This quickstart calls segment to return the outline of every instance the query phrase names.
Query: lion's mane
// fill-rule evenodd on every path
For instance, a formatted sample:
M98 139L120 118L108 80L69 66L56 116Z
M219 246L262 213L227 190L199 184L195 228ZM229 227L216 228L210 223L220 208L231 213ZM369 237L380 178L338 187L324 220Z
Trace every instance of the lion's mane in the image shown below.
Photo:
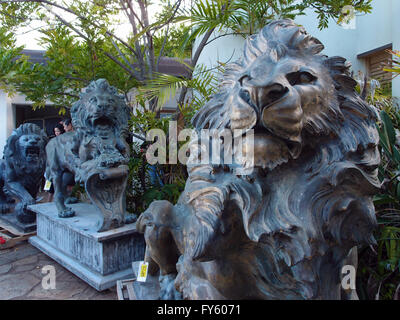
M45 146L48 141L48 138L46 134L41 128L34 124L30 123L26 123L13 130L12 134L8 138L3 152L6 163L8 168L12 168L13 174L19 177L26 177L27 172L35 172L39 169L41 170L45 168L46 159L45 150ZM32 134L38 135L42 141L42 149L40 147L39 162L34 163L30 163L26 162L25 158L20 154L20 150L18 148L18 141L21 136L28 135Z
M129 133L128 119L130 118L130 111L125 101L124 96L118 93L116 88L112 86L104 79L99 79L90 83L80 95L80 99L72 105L70 112L72 120L72 124L75 130L86 135L93 135L93 126L88 121L88 117L92 115L86 110L89 103L89 99L92 97L102 93L109 94L114 100L113 104L119 112L109 112L108 116L112 119L114 132L120 132L120 135L126 137Z
M334 293L323 291L332 288L329 284L338 285L340 268L350 249L356 245L374 243L373 232L376 222L372 197L381 187L376 174L380 159L377 147L379 139L375 126L377 116L374 107L362 100L355 90L356 84L349 74L350 64L343 58L320 55L323 45L291 20L281 20L272 23L247 40L242 59L228 67L220 90L194 117L193 124L196 130L209 129L230 130L230 103L225 103L235 92L235 85L245 68L259 56L267 54L276 61L284 57L296 55L311 57L327 69L335 90L327 106L321 113L307 116L302 133L302 151L298 157L284 162L272 170L256 168L251 176L234 176L232 165L197 164L188 166L189 177L184 194L179 204L189 205L201 224L194 242L193 258L215 259L215 244L210 245L210 240L220 233L222 215L228 203L232 203L241 216L245 233L249 239L261 245L271 258L268 268L259 268L256 272L264 281L258 281L257 285L266 297L282 297L282 291L286 297L296 298L334 297ZM326 282L314 281L319 278ZM275 280L271 280L271 271Z

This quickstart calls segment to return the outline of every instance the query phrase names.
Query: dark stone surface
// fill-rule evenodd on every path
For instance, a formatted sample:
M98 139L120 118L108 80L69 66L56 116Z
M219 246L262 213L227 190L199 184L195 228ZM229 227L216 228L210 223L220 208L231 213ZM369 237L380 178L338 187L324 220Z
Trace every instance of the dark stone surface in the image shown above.
M189 176L183 193L175 206L166 201L155 201L137 220L137 229L144 233L147 246L145 260L149 262L150 275L161 273L160 294L162 299L176 298L175 289L186 299L348 299L356 296L341 291L341 270L344 265L357 266L354 246L374 244L373 231L377 224L372 198L381 188L376 169L381 161L378 149L379 137L375 126L376 114L374 108L360 98L355 89L357 82L350 77L349 64L342 57L328 57L320 54L324 46L291 20L279 20L270 24L247 40L241 60L228 66L220 91L195 116L192 121L199 137L201 129L216 130L222 137L224 132L235 133L235 129L254 130L254 140L246 135L241 151L234 145L234 154L243 154L231 163L225 162L216 164L192 161L188 163ZM201 153L191 152L191 160L198 160ZM199 145L194 138L190 144Z
M125 206L125 192L128 173L127 163L129 158L129 147L126 142L126 137L128 133L128 121L130 114L129 109L125 102L124 97L118 94L116 89L108 84L106 80L101 79L92 82L81 95L80 99L71 107L71 115L74 131L65 133L51 140L46 147L47 160L46 177L53 182L55 190L54 198L60 217L68 218L75 214L71 207L65 205L67 196L66 187L62 181L64 172L71 172L75 177L75 181L84 184L87 193L93 204L99 208L104 218L98 230L103 231L122 226L124 222Z
M28 213L35 217L35 221L31 223L24 223L20 222L17 218L17 213L13 212L13 213L4 214L0 215L0 221L3 221L10 225L18 231L25 234L26 233L30 233L36 230L36 214L32 212ZM28 212L30 210L26 209L27 213Z
M11 249L8 249L8 251L1 251L0 258L0 265L3 265L8 264L15 261L23 259L30 256L39 254L40 252L39 250L34 247L29 245L29 246L24 247L24 250L19 250L19 246L18 248L17 246L15 250Z
M0 250L0 300L116 300L117 296L115 288L99 292L40 251L25 241L10 249ZM42 283L43 278L47 275L47 272L42 273L42 268L50 266L55 268L56 284L55 289L47 289L43 288Z

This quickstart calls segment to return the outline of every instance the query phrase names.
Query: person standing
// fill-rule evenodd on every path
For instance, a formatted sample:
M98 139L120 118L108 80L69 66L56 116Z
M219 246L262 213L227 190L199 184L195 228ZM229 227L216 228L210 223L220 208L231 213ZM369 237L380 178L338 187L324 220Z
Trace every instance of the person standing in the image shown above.
M65 132L70 132L74 131L72 124L72 122L70 118L69 118L65 120L64 119L63 124Z
M55 137L56 137L64 133L65 133L64 127L63 124L59 123L58 123L53 129ZM50 202L54 201L53 200L54 194L54 188L52 184L51 184L50 188L48 191L48 197L47 201ZM47 182L47 179L46 180Z
M57 124L54 128L54 132L55 136L59 136L59 135L64 133L65 132L64 127L62 124Z

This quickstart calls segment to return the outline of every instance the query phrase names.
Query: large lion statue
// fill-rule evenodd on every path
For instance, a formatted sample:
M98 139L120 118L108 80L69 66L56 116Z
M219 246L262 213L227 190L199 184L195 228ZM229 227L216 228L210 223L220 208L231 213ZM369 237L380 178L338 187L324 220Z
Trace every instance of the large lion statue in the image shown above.
M381 159L377 147L379 139L375 124L377 118L374 108L361 99L355 90L356 82L349 75L350 66L344 58L322 56L323 45L291 20L280 20L271 23L247 39L242 58L227 69L221 89L192 119L199 136L201 130L231 131L234 137L241 129L243 141L238 157L232 163L208 164L193 161L188 164L189 177L184 191L175 207L167 201L154 201L137 222L137 229L144 233L147 246L145 259L149 264L149 272L153 275L160 271L160 299L341 299L356 298L355 290L341 284L345 265L357 266L354 246L374 243L373 233L376 221L372 197L381 188L376 172ZM252 129L253 139L247 135Z
M5 214L9 213L13 210L15 198L18 200L15 210L17 220L22 223L31 223L35 221L35 214L27 209L28 205L35 204L35 200L42 181L46 163L45 146L48 140L47 136L41 128L34 124L27 123L20 126L12 132L6 143L4 150L4 159L0 161L0 213Z
M87 193L93 204L99 208L104 217L103 221L98 224L98 231L103 231L124 225L125 203L125 194L128 171L127 163L129 159L129 147L126 141L128 133L128 120L130 116L130 111L123 96L117 93L116 89L108 84L106 80L100 79L90 83L70 110L74 131L65 133L56 137L49 142L46 148L47 159L46 176L54 185L54 198L58 211L59 217L67 218L76 215L71 207L65 205L67 197L66 186L63 182L63 176L66 172L74 174L76 182L84 184Z

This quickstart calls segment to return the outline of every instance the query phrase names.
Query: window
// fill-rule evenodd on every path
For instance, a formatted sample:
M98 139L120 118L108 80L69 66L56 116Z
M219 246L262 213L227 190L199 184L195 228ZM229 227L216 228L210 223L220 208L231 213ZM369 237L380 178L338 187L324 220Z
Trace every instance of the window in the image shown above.
M391 61L392 57L390 53L387 52L388 49L392 49L392 44L390 44L385 46L375 49L362 54L358 55L358 58L364 59L367 71L367 76L374 79L378 80L381 84L381 88L386 92L391 93L391 87L392 83L391 81L392 77L391 73L384 71L383 68L391 65Z

